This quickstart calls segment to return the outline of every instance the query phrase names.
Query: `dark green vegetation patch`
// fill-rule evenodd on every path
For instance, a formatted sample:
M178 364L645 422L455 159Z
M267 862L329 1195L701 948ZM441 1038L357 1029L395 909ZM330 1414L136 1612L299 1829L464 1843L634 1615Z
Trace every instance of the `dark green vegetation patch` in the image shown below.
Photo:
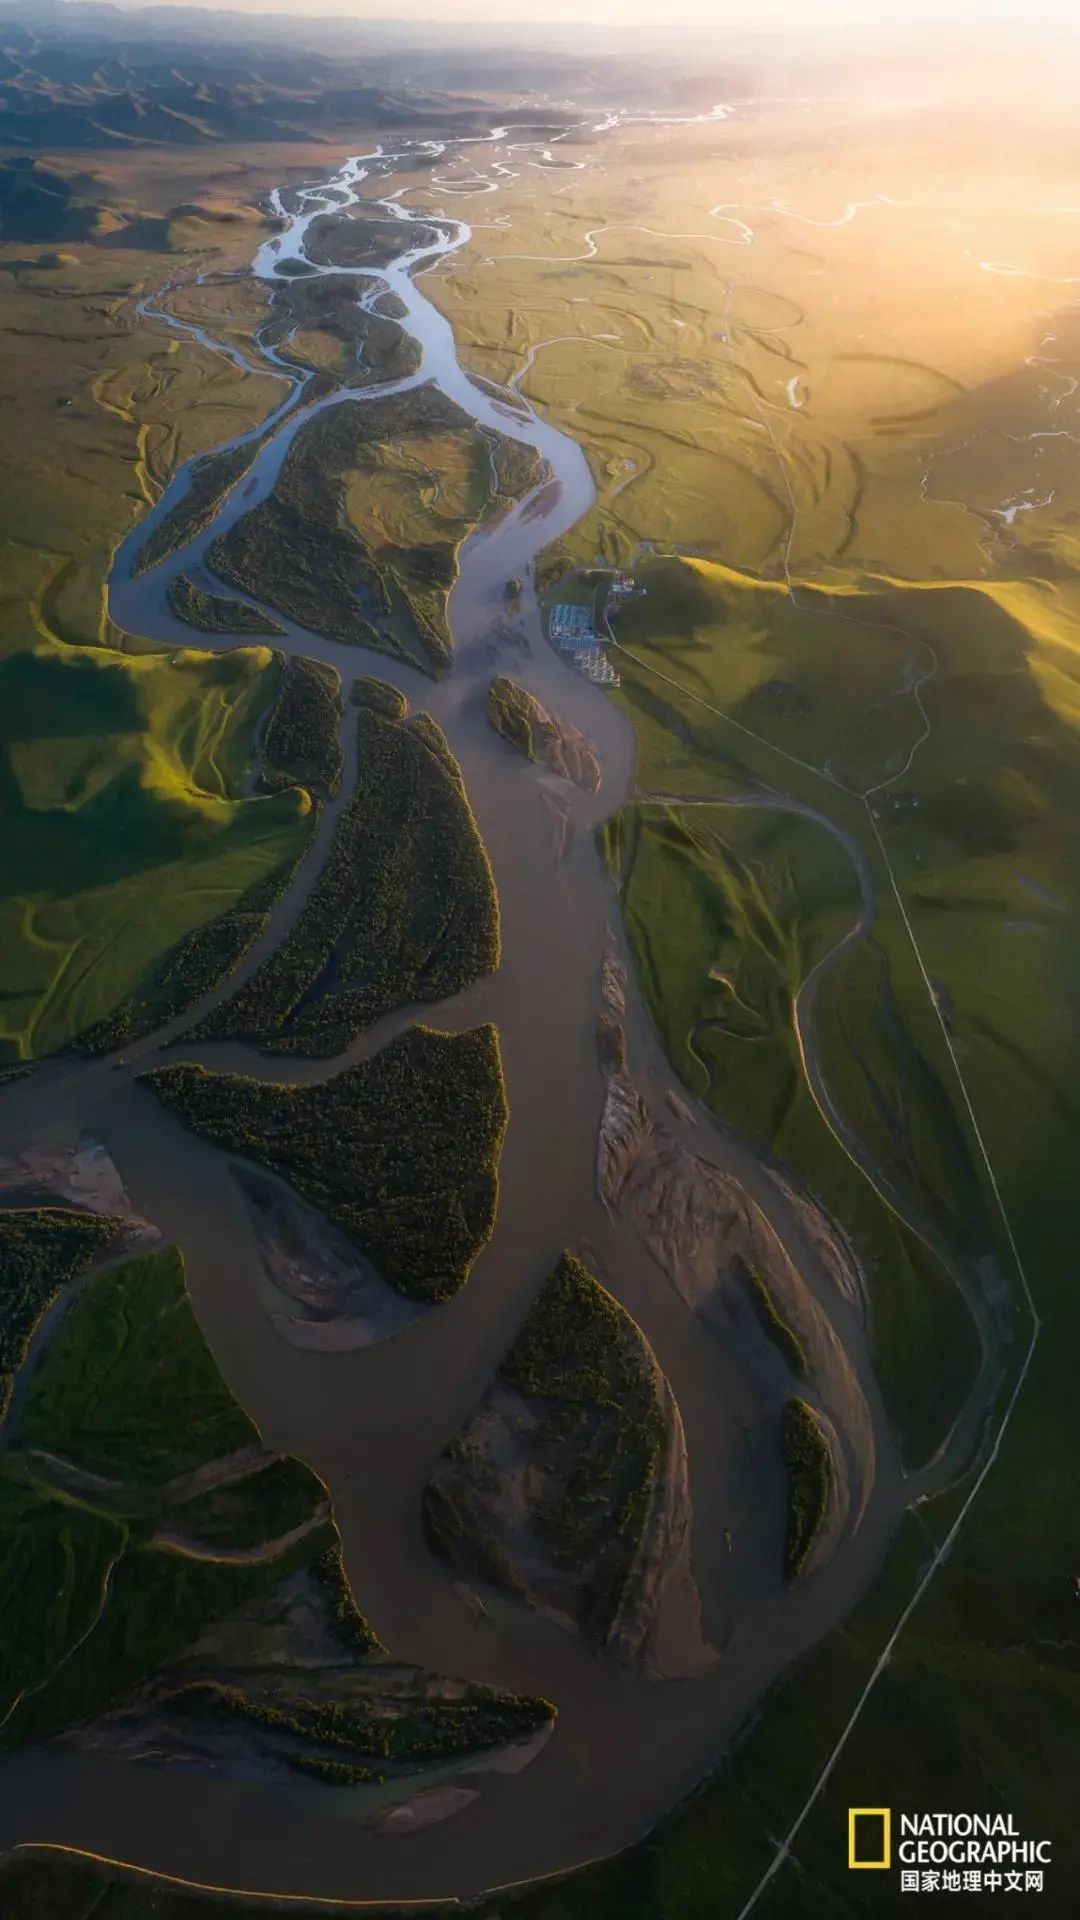
M234 1562L220 1557L221 1543L192 1542L189 1551L176 1550L174 1536L188 1538L184 1496L199 1489L186 1476L229 1477L230 1457L247 1448L254 1456L245 1488L253 1522L262 1504L259 1469L274 1462L220 1378L187 1299L180 1256L171 1251L125 1263L94 1280L72 1306L32 1380L13 1444L0 1458L0 1525L6 1544L0 1575L0 1663L5 1685L3 1746L41 1738L104 1707L116 1693L182 1651L210 1620L269 1588L335 1541L323 1487L305 1468L309 1530L297 1545L279 1551L264 1531L265 1554Z
M554 1709L544 1700L468 1686L459 1700L417 1700L399 1715L388 1715L383 1699L334 1698L327 1677L319 1675L319 1686L306 1694L263 1680L257 1695L215 1682L193 1682L167 1704L192 1714L248 1722L301 1745L301 1751L290 1756L291 1765L330 1784L359 1784L387 1779L386 1766L452 1761L523 1738L553 1718ZM329 1749L329 1753L311 1754L311 1746Z
M268 614L239 600L209 593L186 575L180 574L170 582L167 592L168 603L173 613L192 628L207 633L280 636L284 630Z
M398 260L402 250L402 231L400 223L389 216L360 209L344 215L332 212L320 213L311 223L306 233L305 250L311 263L327 267L384 266ZM432 245L437 239L435 228L413 225L409 228L411 244L415 246Z
M537 488L549 474L550 470L546 461L537 448L505 435L490 435L493 445L492 460L498 499L503 506L512 504Z
M421 343L403 329L394 318L361 305L361 285L354 277L325 274L297 279L275 288L271 321L261 331L264 344L278 347L280 356L318 372L330 372L349 385L396 382L417 372L422 361Z
M354 677L351 692L351 699L354 705L367 706L391 719L403 719L408 713L408 700L406 694L390 683L376 676L362 675Z
M75 1304L49 1347L47 1360L34 1377L18 1426L19 1445L51 1449L76 1463L87 1474L125 1481L131 1490L162 1486L173 1478L258 1441L257 1431L228 1391L201 1334L185 1291L180 1255L170 1252L122 1265L98 1277Z
M453 1036L416 1027L364 1062L319 1085L294 1087L216 1073L186 1063L155 1070L144 1076L167 1107L192 1129L228 1152L240 1154L289 1181L306 1201L323 1210L405 1298L434 1302L449 1299L462 1285L495 1223L497 1167L507 1117L497 1035L492 1026Z
M766 1280L757 1269L738 1259L735 1266L743 1276L762 1327L792 1372L800 1379L805 1378L809 1370L807 1354L802 1341L780 1312Z
M547 747L557 736L557 731L535 700L509 676L501 674L494 677L489 688L487 707L488 718L498 732L532 762L540 760Z
M450 662L451 646L444 601L457 571L454 543L372 553L346 517L344 478L384 441L470 427L466 414L431 388L422 388L404 395L358 403L348 400L316 416L295 433L273 492L212 543L208 563L222 579L264 601L307 628L345 644L384 648L433 673L445 671ZM429 589L441 597L441 616L432 617Z
M14 1441L0 1457L0 1520L5 1546L0 1568L0 1749L44 1738L93 1717L93 1747L227 1772L238 1754L279 1778L298 1771L332 1786L390 1778L525 1738L554 1717L548 1702L471 1686L449 1700L444 1682L389 1661L351 1596L325 1488L301 1462L269 1453L218 1372L187 1297L180 1255L170 1251L128 1262L95 1279L74 1303L31 1382ZM298 1630L305 1648L301 1667L291 1659Z
M574 1618L591 1639L603 1644L615 1625L638 1555L668 1432L655 1363L635 1323L574 1255L565 1253L499 1369L496 1382L512 1388L527 1406L524 1422L506 1410L528 1483L546 1490L524 1516L532 1545L515 1535L498 1536L486 1505L490 1481L499 1474L484 1445L489 1424L481 1417L452 1442L425 1493L424 1516L428 1538L436 1551L471 1564L495 1584L536 1596ZM549 1563L549 1575L537 1572L538 1555Z
M439 1002L494 970L499 960L498 907L490 865L465 794L458 765L438 727L423 713L410 721L392 720L367 703L358 712L358 768L355 788L337 826L327 860L290 934L234 996L211 1014L188 1038L243 1038L275 1052L293 1051L324 1056L341 1053L379 1016L397 1007Z
M789 1486L789 1519L785 1553L786 1570L789 1578L794 1578L803 1568L826 1516L832 1473L831 1455L827 1441L813 1410L801 1399L793 1398L786 1403L783 1416L782 1445Z
M344 708L340 676L334 667L304 656L292 656L285 664L280 693L267 723L263 744L263 784L272 791L286 785L301 785L322 799L332 797L339 789L344 761L338 727Z
M0 1214L0 1423L4 1419L10 1403L14 1377L25 1358L35 1328L62 1292L127 1229L121 1219L57 1207L5 1209Z
M180 498L161 517L140 544L131 569L135 575L142 575L189 544L211 524L226 496L251 467L259 450L260 442L255 437L238 445L200 456L190 463L187 473L187 485Z

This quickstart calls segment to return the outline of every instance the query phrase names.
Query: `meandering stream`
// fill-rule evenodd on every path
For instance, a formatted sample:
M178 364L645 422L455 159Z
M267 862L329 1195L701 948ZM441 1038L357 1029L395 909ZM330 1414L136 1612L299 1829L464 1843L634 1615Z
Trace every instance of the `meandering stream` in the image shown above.
M847 1615L878 1569L906 1498L868 1357L863 1312L836 1289L798 1212L748 1148L687 1099L684 1120L664 1102L674 1078L632 982L627 1026L633 1074L647 1104L682 1143L738 1176L783 1238L842 1339L873 1414L879 1470L867 1513L831 1564L794 1589L780 1579L784 1503L752 1367L689 1311L630 1228L603 1207L596 1190L597 1131L604 1092L595 1039L602 956L610 928L618 936L616 899L594 844L594 828L631 795L635 747L628 722L602 691L575 674L543 640L531 577L537 554L589 510L595 493L584 451L519 398L502 403L461 368L451 326L423 294L422 273L469 242L467 223L383 197L377 205L402 223L403 253L390 267L316 269L357 278L360 297L393 291L424 354L419 372L389 387L342 391L307 406L300 376L247 476L202 536L147 575L131 573L140 544L187 483L182 474L120 550L109 593L118 625L163 643L206 645L167 610L168 580L202 568L209 541L271 490L293 435L315 410L433 381L478 424L540 448L556 480L468 539L450 604L455 666L440 684L388 658L343 649L292 624L280 645L393 680L442 725L460 762L500 889L504 953L499 973L424 1017L445 1028L493 1020L500 1031L511 1112L496 1232L461 1295L380 1347L352 1353L309 1353L287 1345L268 1323L251 1227L224 1156L182 1130L136 1082L163 1035L105 1061L54 1060L0 1092L0 1138L65 1138L86 1127L107 1144L137 1209L183 1247L196 1311L230 1384L271 1445L305 1458L330 1486L358 1602L395 1655L441 1672L552 1698L560 1710L555 1737L522 1776L487 1778L480 1800L454 1819L402 1840L360 1826L349 1794L248 1785L36 1749L0 1763L0 1845L52 1840L217 1886L392 1902L461 1896L564 1869L631 1844L701 1778L780 1671ZM706 1631L721 1658L697 1680L659 1683L613 1665L547 1619L491 1596L489 1622L476 1621L420 1535L420 1492L438 1452L469 1415L563 1247L579 1249L642 1326L677 1397L686 1429L695 1513L695 1563ZM604 772L600 794L588 797L514 755L485 719L486 686L499 665L596 742ZM388 181L434 144L407 143L348 161L328 182L295 195L286 231L261 246L252 271L270 281L303 252L313 218L355 204L376 173ZM237 1047L207 1046L182 1055L280 1078L321 1078L342 1063L274 1062ZM317 845L245 972L300 910L337 814L326 808ZM524 580L522 651L495 638L509 576ZM349 1057L373 1050L410 1015L383 1021ZM438 235L408 244L418 224Z

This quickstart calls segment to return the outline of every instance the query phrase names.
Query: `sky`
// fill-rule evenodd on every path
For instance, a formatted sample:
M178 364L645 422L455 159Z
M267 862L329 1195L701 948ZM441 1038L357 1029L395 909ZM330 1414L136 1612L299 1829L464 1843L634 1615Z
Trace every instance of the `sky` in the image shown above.
M932 22L966 13L983 27L991 22L1022 19L1075 24L1080 0L178 0L178 4L206 6L224 11L270 12L304 16L327 15L356 20L489 23L506 23L535 30L542 37L545 23L574 24L594 23L617 28L653 27L706 28L717 34L727 26L748 30L794 25L836 29L855 24L865 30L877 23L909 23L922 17ZM148 0L118 0L124 7L146 4Z

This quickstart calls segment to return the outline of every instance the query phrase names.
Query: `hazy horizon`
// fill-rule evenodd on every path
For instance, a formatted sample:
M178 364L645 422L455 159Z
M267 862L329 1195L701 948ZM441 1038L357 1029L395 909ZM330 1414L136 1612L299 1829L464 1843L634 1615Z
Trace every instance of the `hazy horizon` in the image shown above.
M910 27L913 21L958 22L967 14L982 31L990 24L1023 21L1026 28L1045 24L1058 31L1078 24L1073 0L726 0L672 0L669 5L653 0L547 0L541 19L532 0L397 0L391 13L385 0L227 0L176 0L176 12L194 8L217 13L274 14L328 18L392 28L397 25L517 27L542 34L550 27L662 29L687 28L719 34L727 31L748 32L787 27L865 32L874 28ZM163 11L173 0L106 0L125 11ZM72 7L94 0L67 0Z

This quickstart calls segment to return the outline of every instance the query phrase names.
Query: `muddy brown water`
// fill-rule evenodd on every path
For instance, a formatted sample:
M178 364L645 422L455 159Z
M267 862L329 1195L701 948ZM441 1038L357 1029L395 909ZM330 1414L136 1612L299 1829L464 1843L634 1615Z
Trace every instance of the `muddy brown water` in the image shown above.
M632 793L635 743L626 718L543 642L530 574L537 553L591 505L592 483L580 448L533 415L508 417L460 371L449 327L424 298L415 274L428 257L405 254L372 282L398 291L425 346L424 378L433 377L477 418L542 446L560 484L470 538L450 606L456 645L454 671L438 686L400 665L290 629L285 645L394 680L447 731L497 876L504 950L499 973L424 1017L447 1028L492 1019L500 1030L510 1108L497 1229L461 1295L381 1346L350 1353L308 1353L286 1344L267 1320L253 1235L225 1157L178 1126L136 1080L159 1041L129 1049L125 1061L53 1061L0 1091L0 1138L14 1145L89 1129L107 1144L137 1209L183 1247L194 1305L227 1381L271 1445L303 1457L330 1487L358 1602L395 1655L433 1670L550 1698L560 1710L554 1738L520 1777L484 1776L482 1797L459 1816L408 1838L365 1830L349 1793L241 1784L36 1748L0 1762L0 1846L50 1840L220 1887L387 1901L457 1897L564 1869L631 1844L702 1777L779 1673L845 1617L879 1568L906 1497L867 1354L862 1311L842 1298L805 1239L797 1210L775 1189L752 1151L688 1100L692 1121L677 1120L664 1102L673 1077L631 977L627 1028L633 1074L649 1107L682 1142L740 1177L768 1215L844 1340L873 1413L879 1469L868 1511L831 1564L794 1589L781 1580L784 1504L773 1421L760 1392L765 1346L718 1336L693 1315L624 1222L611 1218L596 1194L597 1133L604 1092L594 1039L607 930L620 939L617 900L594 843L594 828ZM560 1251L577 1248L641 1325L677 1397L686 1429L695 1517L694 1558L706 1635L721 1653L715 1668L692 1681L656 1682L615 1666L548 1619L485 1592L491 1620L476 1621L420 1533L420 1493L437 1454L472 1411ZM523 761L486 722L485 689L500 667L595 741L604 771L601 793L590 797ZM137 582L130 579L131 541L112 581L113 614L123 626L161 641L192 642L164 605L167 579L198 562L236 502L198 543ZM172 1054L287 1078L323 1078L328 1063L269 1062L243 1048L205 1047ZM522 650L492 639L509 576L526 579ZM275 919L275 939L295 914L316 868L311 859ZM283 451L276 439L256 470L258 493L271 484ZM372 1050L410 1016L383 1021L353 1054ZM566 810L570 832L561 858L550 802ZM461 243L461 226L439 218L446 248ZM261 268L269 273L295 244L286 237Z

